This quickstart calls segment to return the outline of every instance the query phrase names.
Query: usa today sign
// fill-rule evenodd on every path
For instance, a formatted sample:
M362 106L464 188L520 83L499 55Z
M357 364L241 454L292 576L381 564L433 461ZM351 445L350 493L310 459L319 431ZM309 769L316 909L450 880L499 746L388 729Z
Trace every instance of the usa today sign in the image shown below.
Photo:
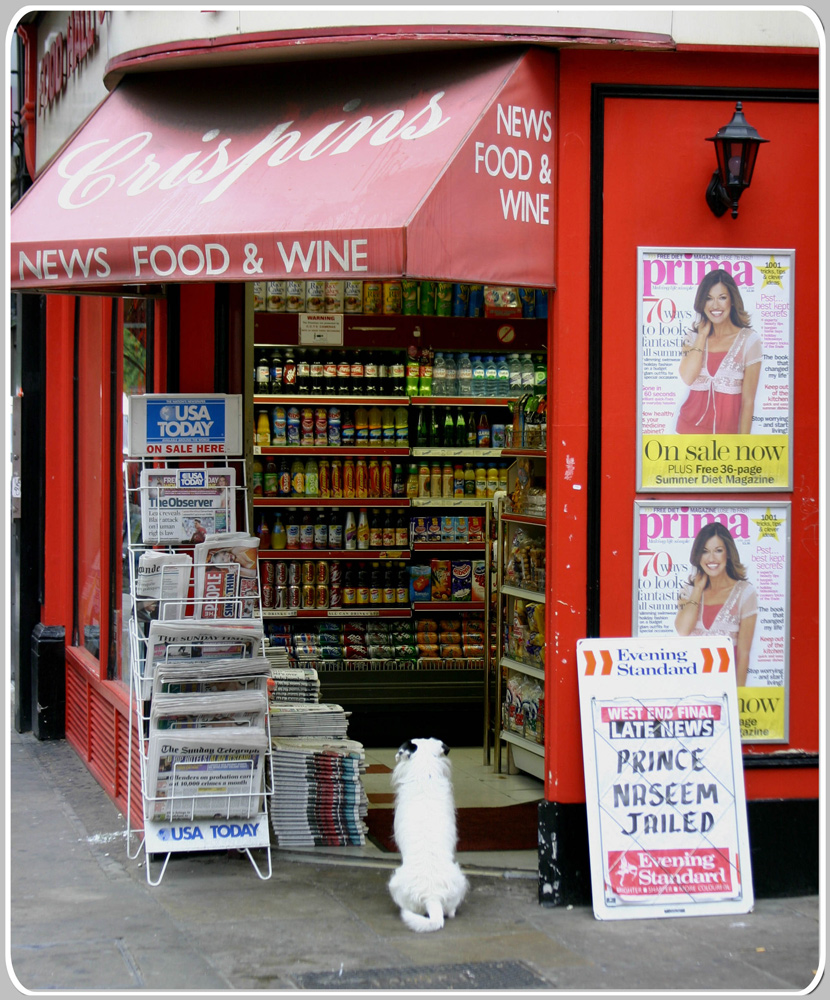
M239 455L242 451L242 401L240 395L209 394L159 394L155 395L138 395L129 397L128 424L129 454L134 457L176 458L181 457L205 458L226 455Z
M754 905L747 826L734 658L731 640L716 636L703 638L654 637L579 640L577 647L580 705L594 914L600 919L684 916L750 912Z

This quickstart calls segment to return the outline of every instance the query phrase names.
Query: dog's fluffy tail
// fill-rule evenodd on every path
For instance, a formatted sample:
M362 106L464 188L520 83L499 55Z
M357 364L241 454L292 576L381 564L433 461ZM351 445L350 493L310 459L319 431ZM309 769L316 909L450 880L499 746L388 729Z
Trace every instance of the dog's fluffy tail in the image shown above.
M440 901L434 899L426 901L427 917L404 908L401 909L401 917L404 923L412 930L418 932L427 932L439 930L444 927L444 913Z

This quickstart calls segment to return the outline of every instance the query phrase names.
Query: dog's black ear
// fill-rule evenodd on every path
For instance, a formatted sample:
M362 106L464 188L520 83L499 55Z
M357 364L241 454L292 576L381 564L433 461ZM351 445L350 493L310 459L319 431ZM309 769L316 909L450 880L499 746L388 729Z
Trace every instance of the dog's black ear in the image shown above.
M442 751L445 756L449 755L450 749L450 748L447 744L442 741Z
M408 740L400 746L397 755L404 755L411 756L417 749L417 745L412 740Z

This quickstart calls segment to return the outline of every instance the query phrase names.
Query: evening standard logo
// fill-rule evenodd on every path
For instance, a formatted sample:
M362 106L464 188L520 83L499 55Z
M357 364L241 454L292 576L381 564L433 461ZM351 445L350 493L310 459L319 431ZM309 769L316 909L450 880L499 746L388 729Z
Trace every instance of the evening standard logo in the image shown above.
M213 401L204 400L193 403L178 403L163 401L147 401L147 444L163 444L173 441L199 443L222 443L225 438L225 405L223 400Z
M583 651L585 661L584 676L609 676L613 674L631 677L646 676L696 675L698 671L698 661L689 658L688 651L684 649L656 650L637 650L622 648L616 650L602 649L595 651L588 649ZM702 652L703 661L702 672L711 673L716 663L713 653L705 648ZM717 672L727 672L729 663L728 652L724 649L718 649Z

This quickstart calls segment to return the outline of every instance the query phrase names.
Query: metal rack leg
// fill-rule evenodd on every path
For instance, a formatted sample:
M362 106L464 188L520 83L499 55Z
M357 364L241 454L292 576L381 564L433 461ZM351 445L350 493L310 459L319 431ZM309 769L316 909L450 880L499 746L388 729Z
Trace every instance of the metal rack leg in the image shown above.
M265 881L270 879L272 875L272 856L271 847L266 848L267 860L267 874L263 874L252 854L250 848L246 848L242 849L247 856L253 867L257 875L260 879Z
M145 851L145 873L148 884L154 887L158 886L161 882L166 870L172 852L166 854L165 859L162 865L161 870L156 880L152 880L150 869L150 853Z

